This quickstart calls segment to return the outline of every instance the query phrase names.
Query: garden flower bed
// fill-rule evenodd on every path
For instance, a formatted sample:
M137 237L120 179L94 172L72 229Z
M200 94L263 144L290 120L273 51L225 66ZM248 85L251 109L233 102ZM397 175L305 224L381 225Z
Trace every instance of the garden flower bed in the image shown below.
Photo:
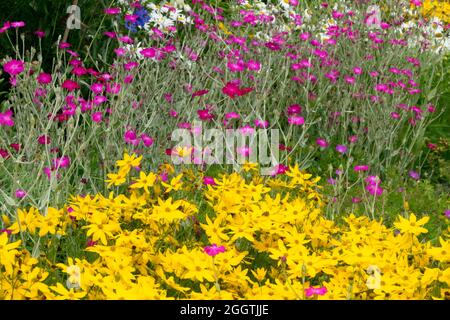
M0 29L0 40L10 45L1 60L0 128L0 299L447 299L450 295L450 211L449 112L449 4L437 1L334 1L150 1L119 1L92 10L96 28L82 31L90 36L71 43L77 32L77 10L69 17L66 32L50 48L47 29L29 30L27 21L5 21Z

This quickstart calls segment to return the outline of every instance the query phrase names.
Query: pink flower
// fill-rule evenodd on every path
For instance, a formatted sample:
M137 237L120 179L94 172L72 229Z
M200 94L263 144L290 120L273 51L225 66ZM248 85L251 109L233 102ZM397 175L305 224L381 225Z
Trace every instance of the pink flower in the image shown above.
M362 199L358 197L353 197L352 199L352 203L358 203L362 202Z
M121 9L117 7L112 7L114 8L106 8L104 11L105 14L114 15L116 15L120 13L121 11Z
M140 137L143 143L146 147L150 147L154 142L153 138L152 138L144 133L140 135Z
M247 147L239 147L236 149L238 154L244 157L248 157L251 153L252 152L251 148Z
M323 148L329 147L328 146L329 144L328 143L325 139L321 138L317 138L319 139L316 139L316 144Z
M240 87L237 81L230 81L222 88L222 92L227 95L231 98L233 99L238 96L242 96L254 90L252 89L254 88L247 87L243 87L245 88Z
M411 170L410 172L409 170L409 175L412 179L417 180L421 179L420 178L420 174L418 172Z
M369 166L365 165L357 165L354 167L354 171L367 171L369 170Z
M15 76L19 74L24 71L24 62L22 61L13 59L5 63L3 66L4 71L12 76Z
M5 111L7 112L1 113L0 114L0 126L10 126L10 127L14 126L14 121L12 117L13 112L10 110Z
M399 113L395 112L391 112L391 118L395 119L399 119L401 117Z
M250 135L254 134L255 130L254 128L249 125L246 125L240 128L239 129L240 132L244 135Z
M42 39L43 38L45 37L45 32L41 30L36 30L34 33L37 37Z
M137 138L136 133L132 130L127 130L124 135L124 139L127 144L130 144L135 146L139 144L139 140Z
M37 78L38 83L42 85L48 84L52 82L52 75L47 73L42 72L42 73L39 74Z
M100 123L102 121L103 117L103 113L99 111L100 112L96 112L91 115L91 119L96 123Z
M156 55L156 49L151 47L150 48L146 48L140 51L140 54L147 58L154 58Z
M21 21L17 21L15 22L11 22L11 27L17 28L22 27L26 26L25 25L25 22Z
M39 137L38 138L38 143L42 145L50 144L51 140L50 137L46 136L47 135L43 135Z
M238 113L234 112L230 112L225 114L225 119L239 119L240 117L240 115Z
M446 217L450 219L450 210L448 209L447 210L446 209L444 213L445 217Z
M60 158L56 158L52 160L53 168L57 168L55 169L61 168L65 168L69 167L71 162L69 157L68 156L64 156Z
M247 63L247 68L248 70L259 71L261 67L261 64L257 61L253 60L249 60Z
M319 295L323 296L324 295L328 292L327 288L323 286L323 287L314 288L313 286L308 287L310 288L305 289L305 293L306 297L310 297L314 295Z
M192 93L192 97L202 96L208 93L210 91L207 89L201 89L203 90L194 91L196 92Z
M348 148L344 145L337 145L336 147L336 151L337 151L342 154L346 153L347 149Z
M206 185L216 185L216 182L215 182L213 177L208 176L204 176L206 177L203 177L203 184Z
M290 105L287 109L288 116L289 115L296 115L302 112L302 108L301 106L297 104L292 104L294 105Z
M217 254L225 252L225 247L223 246L218 246L215 244L210 245L212 246L207 246L204 248L204 252L210 256L216 256Z
M106 91L111 94L118 94L120 91L121 87L119 83L107 83L106 87Z
M72 80L68 79L63 82L62 87L70 92L74 91L75 90L80 88L79 84Z
M301 116L297 116L295 115L288 118L288 123L294 125L303 125L305 123L305 119Z
M381 179L377 176L376 176L370 175L372 176L368 176L365 180L365 182L369 184L369 185L372 184L377 184L381 183Z
M197 113L200 119L200 120L207 121L205 120L210 120L214 118L214 115L210 113L210 110L208 109L200 109L202 110L198 110Z
M356 143L358 141L358 137L354 135L349 137L349 142L352 143Z
M266 128L269 126L269 122L266 120L262 120L258 119L254 121L255 126L261 128L265 129Z
M16 198L20 199L24 198L27 194L24 190L20 189L17 189L15 192L15 194Z
M379 185L378 183L374 184L370 184L366 186L366 189L371 195L378 196L382 195L383 191L383 190Z
M410 0L410 4L416 6L421 6L422 4L421 0Z

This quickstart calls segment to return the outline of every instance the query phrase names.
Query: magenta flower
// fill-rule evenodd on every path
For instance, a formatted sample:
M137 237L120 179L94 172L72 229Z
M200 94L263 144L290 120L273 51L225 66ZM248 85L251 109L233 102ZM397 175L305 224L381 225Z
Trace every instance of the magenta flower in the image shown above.
M357 165L354 167L354 171L367 171L369 170L369 166L365 165Z
M39 74L37 78L38 83L42 85L48 84L52 82L52 75L47 73L42 72L42 73Z
M329 144L328 143L325 139L321 138L317 138L316 140L316 144L323 148L329 147L328 146Z
M344 145L337 145L336 147L336 151L337 151L342 154L346 153L347 149L348 148Z
M354 135L349 137L349 142L352 143L356 143L358 141L358 137Z
M127 130L124 135L124 139L127 144L131 144L135 146L139 144L139 141L137 137L135 132L132 130Z
M74 91L75 90L80 88L79 84L72 80L68 79L63 82L62 87L70 92Z
M24 27L25 26L25 22L23 21L14 21L16 22L11 22L11 27L16 28Z
M20 189L17 189L15 192L15 194L16 198L20 199L24 198L27 194L24 190Z
M253 60L249 60L247 63L247 68L248 70L259 71L261 67L261 64L257 61Z
M36 30L34 33L37 37L42 39L43 38L45 37L45 32L41 30Z
M121 9L117 7L112 7L114 8L106 8L104 11L105 14L114 15L116 15L120 13L121 11Z
M381 179L377 176L370 175L372 176L368 176L365 180L366 183L370 185L373 184L377 184L381 183Z
M53 169L54 168L65 168L69 167L71 162L69 157L68 156L64 156L60 158L56 158L52 160Z
M216 256L217 254L225 252L225 247L223 246L218 246L215 244L210 245L212 246L207 246L204 248L204 252L210 256Z
M409 170L409 175L412 179L417 180L421 179L420 178L420 174L418 172L411 170L410 172Z
M51 138L45 135L41 135L43 136L38 137L38 143L42 145L50 144L51 140L49 139Z
M240 115L238 113L234 112L230 112L225 114L225 119L239 119L240 117Z
M301 116L294 116L296 115L289 117L288 119L288 123L292 125L303 125L305 123L305 119Z
M3 66L4 71L14 77L24 71L24 62L22 61L13 59L5 63Z
M216 183L213 177L208 176L204 176L206 177L203 177L203 184L206 185L216 185Z
M10 127L14 126L14 121L12 117L13 113L11 110L7 110L6 112L2 113L0 113L0 126L10 126Z
M310 288L305 289L305 293L306 297L310 297L314 295L319 295L323 296L324 295L328 292L327 288L323 286L323 287L314 288L313 286L308 287Z
M154 142L153 138L152 138L146 134L144 133L143 132L140 136L141 139L143 143L146 147L148 147L152 146Z
M140 51L140 54L145 57L148 58L154 58L156 56L156 52L157 53L155 48L149 47L151 48L146 48Z
M288 116L289 115L296 115L302 112L302 108L301 106L297 104L292 104L294 105L290 105L287 109Z
M446 217L450 219L450 210L448 209L447 210L446 209L444 213L445 217Z
M269 122L266 120L262 120L258 119L254 121L255 126L261 128L265 129L266 128L269 126Z
M377 196L383 195L382 194L384 190L380 187L378 183L374 183L376 184L370 184L366 186L366 190L372 195Z
M103 117L103 113L100 111L98 112L96 112L91 115L91 117L92 121L96 123L100 123L102 121Z

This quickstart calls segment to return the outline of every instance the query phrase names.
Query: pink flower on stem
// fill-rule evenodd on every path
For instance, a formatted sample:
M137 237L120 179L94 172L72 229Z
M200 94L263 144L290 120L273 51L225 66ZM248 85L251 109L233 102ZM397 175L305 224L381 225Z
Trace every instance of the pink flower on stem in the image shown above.
M204 177L203 178L203 184L206 185L216 185L216 183L213 177L206 176Z
M154 142L153 138L152 138L146 134L144 132L140 137L143 143L146 147L148 147L152 146Z
M305 289L305 293L306 297L310 297L315 295L319 295L323 296L324 295L328 292L327 288L323 286L323 287L314 288L313 286L308 287L310 288Z
M24 198L27 194L24 190L20 189L17 189L15 192L15 194L16 198L20 199Z
M42 145L45 145L50 144L51 140L49 139L51 138L45 135L40 135L42 136L38 137L38 143Z
M45 32L41 30L36 30L34 33L37 37L42 39L43 38L45 37Z
M96 112L91 115L91 117L92 121L96 123L100 123L102 121L103 117L103 113L100 111L98 112Z
M10 126L10 127L14 126L14 121L12 117L13 113L11 110L7 110L6 112L2 113L0 113L0 126Z
M22 61L13 59L5 63L3 66L4 71L9 74L13 77L19 74L24 71L24 62Z
M369 170L369 166L365 165L357 165L354 167L354 171L367 171Z
M104 11L105 14L112 15L116 15L120 13L121 11L121 9L117 7L112 7L114 8L106 8Z
M52 75L47 73L42 72L42 73L39 74L37 78L38 83L42 85L48 84L52 82Z
M139 141L136 134L133 130L127 130L124 135L124 139L127 144L130 144L135 146L139 144Z
M305 123L305 119L301 116L298 116L294 115L288 118L288 123L292 125L303 125Z
M210 245L212 246L207 246L204 248L204 252L210 256L214 257L215 256L220 253L226 252L225 251L225 247L223 246L218 246L215 244Z
M337 145L336 147L336 151L337 151L342 154L346 153L347 151L347 147L344 145Z
M328 146L329 144L328 143L325 139L321 138L317 138L319 139L316 139L316 144L323 148L329 147Z
M75 90L80 88L79 84L72 80L68 79L64 81L62 85L62 88L68 90L70 92L74 91Z

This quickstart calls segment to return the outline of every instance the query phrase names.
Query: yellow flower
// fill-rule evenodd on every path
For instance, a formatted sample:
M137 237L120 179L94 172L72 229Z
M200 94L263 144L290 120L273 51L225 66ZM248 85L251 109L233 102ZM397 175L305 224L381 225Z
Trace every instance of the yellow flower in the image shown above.
M131 155L131 157L128 153L124 153L124 156L122 160L118 160L116 163L116 165L120 168L128 171L129 170L133 167L139 167L142 159L143 157L142 155L138 157L134 154Z
M8 243L8 237L7 233L4 232L0 234L0 272L2 264L5 268L7 273L10 274L12 273L12 267L15 262L15 256L18 251L14 249L19 247L21 243L21 241L19 240L15 242L11 243Z
M140 173L139 179L135 179L136 182L129 186L133 189L138 188L143 188L147 194L148 192L149 194L149 187L153 187L157 177L154 173L150 172L147 176L142 170Z
M172 191L177 191L181 189L183 183L180 181L183 176L183 174L179 174L179 175L171 179L170 184L168 184L164 182L162 182L162 185L167 188L166 189L165 192L168 193Z
M399 217L399 221L394 223L395 227L399 229L401 232L405 233L409 233L414 235L418 235L422 233L426 233L429 231L421 226L425 225L429 220L429 217L427 216L424 217L419 220L417 220L416 216L412 213L410 216L409 220L402 217Z

